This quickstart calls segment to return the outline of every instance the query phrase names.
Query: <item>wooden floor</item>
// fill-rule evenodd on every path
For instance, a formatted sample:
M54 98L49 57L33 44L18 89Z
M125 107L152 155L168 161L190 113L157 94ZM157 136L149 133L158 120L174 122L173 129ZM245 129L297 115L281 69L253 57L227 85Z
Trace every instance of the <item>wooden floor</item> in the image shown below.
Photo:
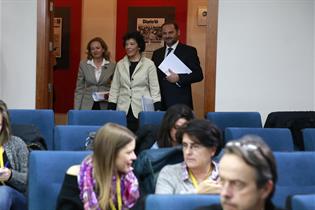
M55 125L63 125L67 124L67 114L61 113L55 113Z

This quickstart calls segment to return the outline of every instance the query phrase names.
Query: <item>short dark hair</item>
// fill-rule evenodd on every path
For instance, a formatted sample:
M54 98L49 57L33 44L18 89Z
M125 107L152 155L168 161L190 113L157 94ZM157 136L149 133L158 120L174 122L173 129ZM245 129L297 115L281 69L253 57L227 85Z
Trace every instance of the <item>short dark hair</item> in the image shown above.
M171 147L172 145L171 141L172 142L170 134L171 129L173 128L175 124L178 119L183 118L187 120L188 121L192 119L194 119L194 115L191 109L191 108L186 105L182 104L176 104L168 108L164 115L159 132L158 137L157 143L159 147Z
M190 121L186 124L186 125L179 129L176 135L177 141L181 143L182 143L182 139L184 134L187 134L191 139L193 141L196 143L200 144L205 147L209 148L216 147L217 149L216 154L218 154L222 144L222 135L220 129L214 124L207 120L203 119L194 119Z
M174 21L167 21L163 24L162 24L161 28L162 28L166 25L173 25L176 31L179 31L179 27L177 23Z
M140 48L140 53L142 53L145 49L145 41L143 36L140 32L136 31L132 31L134 32L129 32L124 35L123 40L123 47L125 47L126 43L126 41L130 39L134 39L137 43L139 48Z
M110 54L108 50L108 46L107 45L103 39L99 37L96 37L92 39L88 42L86 49L87 49L87 59L90 60L94 57L92 56L90 46L92 42L99 42L100 44L104 50L103 54L103 58L106 58L104 59L109 60L110 58Z

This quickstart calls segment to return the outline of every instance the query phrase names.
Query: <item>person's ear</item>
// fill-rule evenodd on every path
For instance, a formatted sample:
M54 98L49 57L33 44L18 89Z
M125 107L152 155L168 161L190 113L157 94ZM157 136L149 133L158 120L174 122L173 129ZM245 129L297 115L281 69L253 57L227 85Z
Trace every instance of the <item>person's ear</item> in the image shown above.
M267 198L270 194L272 191L274 187L274 184L272 180L268 180L266 184L263 186L261 190L262 190L262 194L261 195L264 200L267 199Z

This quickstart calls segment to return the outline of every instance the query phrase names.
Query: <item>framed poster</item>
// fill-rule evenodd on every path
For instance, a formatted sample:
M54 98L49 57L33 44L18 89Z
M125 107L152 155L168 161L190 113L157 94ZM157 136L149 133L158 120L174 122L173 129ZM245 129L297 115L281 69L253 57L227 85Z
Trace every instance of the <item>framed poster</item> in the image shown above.
M175 7L128 7L128 31L133 31L137 30L143 35L146 43L146 47L144 53L145 57L151 58L154 50L164 46L164 43L162 39L162 33L161 26L167 21L175 21Z
M54 42L54 46L56 57L56 65L53 67L56 69L68 69L70 62L69 58L70 54L70 19L71 9L68 7L56 7L54 17L53 24Z
M55 17L53 20L53 32L54 46L55 54L56 58L61 58L62 54L61 50L62 44L62 18L60 17Z
M138 31L143 35L145 40L146 46L144 53L145 57L151 58L152 56L153 51L161 47L163 47L164 43L162 39L162 32L161 27L165 22L165 18L137 18L137 31Z

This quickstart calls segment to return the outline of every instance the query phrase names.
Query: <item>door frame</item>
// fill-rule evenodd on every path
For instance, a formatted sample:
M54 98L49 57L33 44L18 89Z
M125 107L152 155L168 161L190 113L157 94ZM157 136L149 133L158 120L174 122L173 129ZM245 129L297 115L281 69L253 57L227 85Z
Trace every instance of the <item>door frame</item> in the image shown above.
M50 16L51 4L52 0L37 0L37 44L36 75L36 101L35 103L36 109L52 109L52 76L51 51L49 45L50 45L51 27L51 20Z

